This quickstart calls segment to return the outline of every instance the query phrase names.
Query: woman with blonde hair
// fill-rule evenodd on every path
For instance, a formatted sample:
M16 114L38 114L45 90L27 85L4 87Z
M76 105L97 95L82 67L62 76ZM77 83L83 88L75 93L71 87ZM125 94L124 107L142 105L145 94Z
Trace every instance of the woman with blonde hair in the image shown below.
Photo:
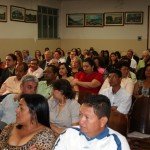
M80 57L76 56L75 56L71 62L71 75L73 76L77 73L82 70L82 61Z

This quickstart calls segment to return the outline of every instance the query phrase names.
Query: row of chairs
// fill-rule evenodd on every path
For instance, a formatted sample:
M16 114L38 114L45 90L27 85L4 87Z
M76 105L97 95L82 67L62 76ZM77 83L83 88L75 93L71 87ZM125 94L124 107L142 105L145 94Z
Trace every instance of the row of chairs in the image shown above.
M117 131L123 135L127 137L131 149L138 150L150 150L150 97L142 97L136 99L133 104L130 113L127 115L125 115L115 111L112 111L110 117L108 124L109 127ZM78 95L78 101L81 105L83 103L83 99L90 95L90 93L84 92L79 92ZM137 133L137 136L131 136L134 135L133 132ZM143 137L139 136L138 135L143 135ZM146 137L144 139L144 137L146 133Z

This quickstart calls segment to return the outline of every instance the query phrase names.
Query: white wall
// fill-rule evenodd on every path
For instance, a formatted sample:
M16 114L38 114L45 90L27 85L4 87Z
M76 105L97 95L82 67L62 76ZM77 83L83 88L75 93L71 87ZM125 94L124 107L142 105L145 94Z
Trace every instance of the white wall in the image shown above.
M7 22L0 22L0 59L1 57L3 61L8 53L14 52L16 50L21 50L26 49L30 50L30 54L33 55L34 55L34 50L36 49L40 49L43 53L45 47L48 47L53 50L54 49L58 47L60 47L60 39L53 40L55 39L49 40L38 40L38 24L36 23L29 23L13 21L10 21L10 5L12 5L27 8L25 9L30 9L37 10L37 6L39 5L44 6L61 9L60 8L60 1L54 0L0 0L0 5L6 5L8 14L7 15Z
M28 48L33 56L35 49L39 49L43 52L45 47L50 47L53 51L56 47L60 47L67 51L74 47L79 47L83 49L91 47L91 46L100 51L102 49L107 49L111 51L116 50L125 51L130 48L132 48L137 52L135 53L141 54L141 51L147 49L147 23L148 5L150 5L150 0L61 0L4 0L0 0L0 5L8 5L8 19L7 23L0 22L0 58L5 59L5 55L17 49L23 50ZM59 26L59 35L60 39L48 40L37 40L37 24L33 23L18 22L14 21L10 21L10 5L13 5L27 8L28 9L37 9L38 4L39 5L56 8L60 9ZM93 13L116 12L124 12L127 11L144 11L144 21L142 25L130 25L118 26L90 27L74 28L70 28L66 27L66 14L73 13ZM137 38L138 36L142 36L142 41L138 41Z
M61 38L64 39L137 39L137 36L142 36L143 40L147 38L147 23L148 5L150 5L150 0L83 0L81 1L65 1L63 2L61 7L62 11L61 16L62 21L61 30ZM66 27L66 14L73 13L94 13L115 12L124 12L127 11L143 11L144 13L144 21L142 25L133 25L115 26L93 27L67 28Z
M10 21L10 5L13 5L26 8L26 9L30 9L37 10L37 6L39 5L44 6L56 8L59 8L60 10L60 3L58 1L52 0L1 0L0 3L2 5L6 5L8 10L8 15L7 13L8 20L7 18L7 23L0 23L0 38L4 39L7 38L13 38L11 39L19 38L23 38L23 39L27 38L31 38L35 40L37 39L38 33L38 24L36 23L28 23L22 22Z
M96 48L96 50L108 49L109 51L119 50L123 52L131 48L138 54L140 55L142 51L147 49L147 35L148 5L150 5L150 0L81 0L75 1L71 0L73 1L63 1L61 7L61 12L62 10L61 17L61 47L67 50L71 49L73 47L80 47L83 49L91 47L91 46ZM126 11L143 11L144 13L144 21L142 25L133 25L115 26L93 27L82 27L74 28L76 27L70 28L66 27L66 14L77 13L95 13L116 12L124 12ZM137 38L139 36L143 37L141 41L138 41Z

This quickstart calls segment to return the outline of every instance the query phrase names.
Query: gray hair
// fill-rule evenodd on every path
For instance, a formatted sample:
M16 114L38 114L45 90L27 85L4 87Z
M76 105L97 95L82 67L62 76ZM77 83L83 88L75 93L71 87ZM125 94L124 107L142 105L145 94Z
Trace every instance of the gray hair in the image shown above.
M21 84L23 84L27 82L28 81L32 81L38 84L39 81L37 77L33 75L26 75L22 77Z
M150 55L148 50L145 50L141 53L143 54Z

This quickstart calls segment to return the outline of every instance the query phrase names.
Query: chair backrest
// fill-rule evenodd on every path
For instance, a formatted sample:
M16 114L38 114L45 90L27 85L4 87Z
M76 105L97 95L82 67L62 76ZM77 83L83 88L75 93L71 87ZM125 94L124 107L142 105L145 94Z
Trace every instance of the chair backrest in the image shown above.
M109 117L108 127L109 127L125 136L127 136L127 131L128 123L128 119L127 115L121 113L117 111L111 111L110 118Z
M137 98L132 108L131 113L129 119L129 132L136 131L146 134L150 134L150 97L139 97L141 98Z
M90 95L94 95L92 93L79 91L80 92L75 93L77 94L77 100L79 104L82 104L85 98L89 96Z

